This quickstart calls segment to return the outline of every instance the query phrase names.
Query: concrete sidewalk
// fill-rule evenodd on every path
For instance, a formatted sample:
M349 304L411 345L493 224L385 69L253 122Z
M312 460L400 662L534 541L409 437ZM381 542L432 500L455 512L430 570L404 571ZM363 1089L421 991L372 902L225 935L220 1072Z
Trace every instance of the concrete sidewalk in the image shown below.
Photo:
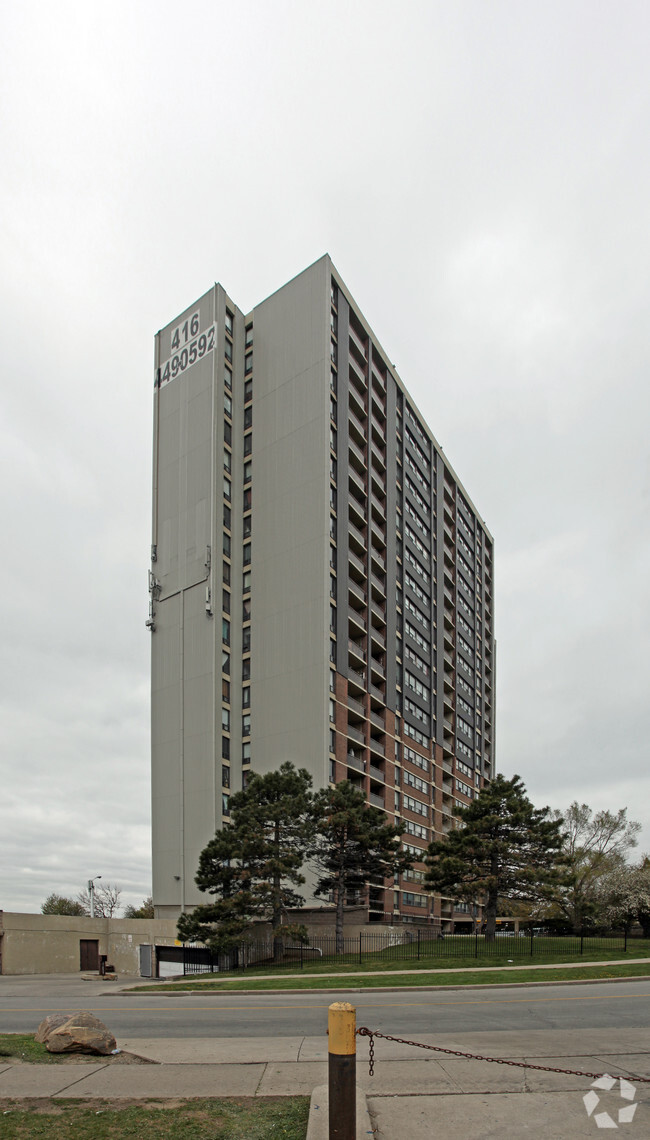
M582 1098L590 1089L592 1079L452 1057L380 1040L375 1041L375 1076L368 1077L368 1039L358 1038L357 1083L360 1094L357 1135L367 1139L371 1129L378 1140L431 1140L433 1129L441 1135L444 1127L480 1138L524 1135L541 1140L593 1136L599 1131L593 1117L589 1119ZM230 1096L312 1095L309 1140L327 1140L327 1037L283 1038L122 1038L118 1043L122 1049L150 1059L154 1064L113 1065L100 1058L91 1063L56 1065L0 1063L0 1098L138 1099L143 1100ZM624 1030L467 1032L454 1035L423 1035L420 1042L478 1054L591 1073L650 1077L650 1057L646 1030ZM650 1085L634 1085L636 1112L629 1136L650 1135ZM615 1111L631 1102L620 1099L618 1081L615 1090L599 1093L602 1102L596 1111Z

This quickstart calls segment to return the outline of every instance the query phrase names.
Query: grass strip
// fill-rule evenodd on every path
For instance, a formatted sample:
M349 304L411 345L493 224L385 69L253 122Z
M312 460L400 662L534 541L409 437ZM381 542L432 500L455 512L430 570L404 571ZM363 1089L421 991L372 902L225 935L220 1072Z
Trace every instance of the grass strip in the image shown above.
M38 1043L34 1040L34 1033L30 1034L0 1034L0 1061L7 1060L15 1060L23 1062L44 1063L57 1063L61 1055L48 1053L44 1044Z
M503 984L515 985L530 982L599 979L650 975L650 962L627 965L606 965L566 969L561 966L530 970L514 970L507 968L488 973L479 968L431 974L401 974L397 971L386 974L365 974L330 977L316 975L300 977L283 977L279 972L277 977L265 979L248 976L236 979L219 978L206 982L170 982L160 986L137 987L129 991L155 993L165 992L226 993L242 990L299 990L322 989L332 990L413 987L425 987Z
M0 1101L3 1140L30 1140L41 1136L51 1140L129 1140L136 1136L140 1140L269 1140L305 1140L310 1100L306 1097L278 1098L246 1098L195 1100L167 1108L155 1103L121 1108L107 1102L95 1101L91 1107L71 1101L60 1100L25 1109L18 1101Z

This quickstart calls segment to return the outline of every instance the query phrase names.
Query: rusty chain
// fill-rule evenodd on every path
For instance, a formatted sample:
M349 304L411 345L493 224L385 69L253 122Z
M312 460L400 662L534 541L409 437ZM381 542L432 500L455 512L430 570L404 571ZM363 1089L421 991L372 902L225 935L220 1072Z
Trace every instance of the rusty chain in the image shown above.
M387 1035L377 1031L373 1031L366 1027L358 1027L357 1035L369 1038L369 1077L374 1075L374 1037L401 1044L417 1047L453 1056L510 1066L597 1079L601 1077L604 1073L588 1073L572 1070L533 1064L528 1062L488 1057L433 1045L429 1045L414 1041ZM650 1083L650 1078L627 1076L623 1078L631 1082Z

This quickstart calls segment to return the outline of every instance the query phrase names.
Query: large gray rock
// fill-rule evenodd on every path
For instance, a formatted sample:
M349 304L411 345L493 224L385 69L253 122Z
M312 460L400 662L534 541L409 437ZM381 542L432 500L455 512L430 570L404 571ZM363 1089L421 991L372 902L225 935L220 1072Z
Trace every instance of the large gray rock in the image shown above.
M47 1016L38 1026L35 1036L35 1041L41 1043L46 1043L49 1037L52 1032L70 1019L71 1015L67 1014L52 1014Z
M46 1042L46 1050L53 1053L86 1053L108 1055L117 1047L115 1038L101 1021L87 1011L81 1011L72 1015L64 1022L49 1033Z

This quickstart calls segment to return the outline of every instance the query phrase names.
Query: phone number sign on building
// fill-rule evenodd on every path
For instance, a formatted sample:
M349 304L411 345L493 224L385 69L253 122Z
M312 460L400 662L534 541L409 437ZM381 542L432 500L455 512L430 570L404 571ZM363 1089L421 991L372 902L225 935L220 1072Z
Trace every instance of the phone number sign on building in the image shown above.
M156 371L153 386L161 388L192 367L195 363L214 351L217 327L215 322L202 331L200 327L200 313L196 311L182 323L174 328L171 335L171 354Z

